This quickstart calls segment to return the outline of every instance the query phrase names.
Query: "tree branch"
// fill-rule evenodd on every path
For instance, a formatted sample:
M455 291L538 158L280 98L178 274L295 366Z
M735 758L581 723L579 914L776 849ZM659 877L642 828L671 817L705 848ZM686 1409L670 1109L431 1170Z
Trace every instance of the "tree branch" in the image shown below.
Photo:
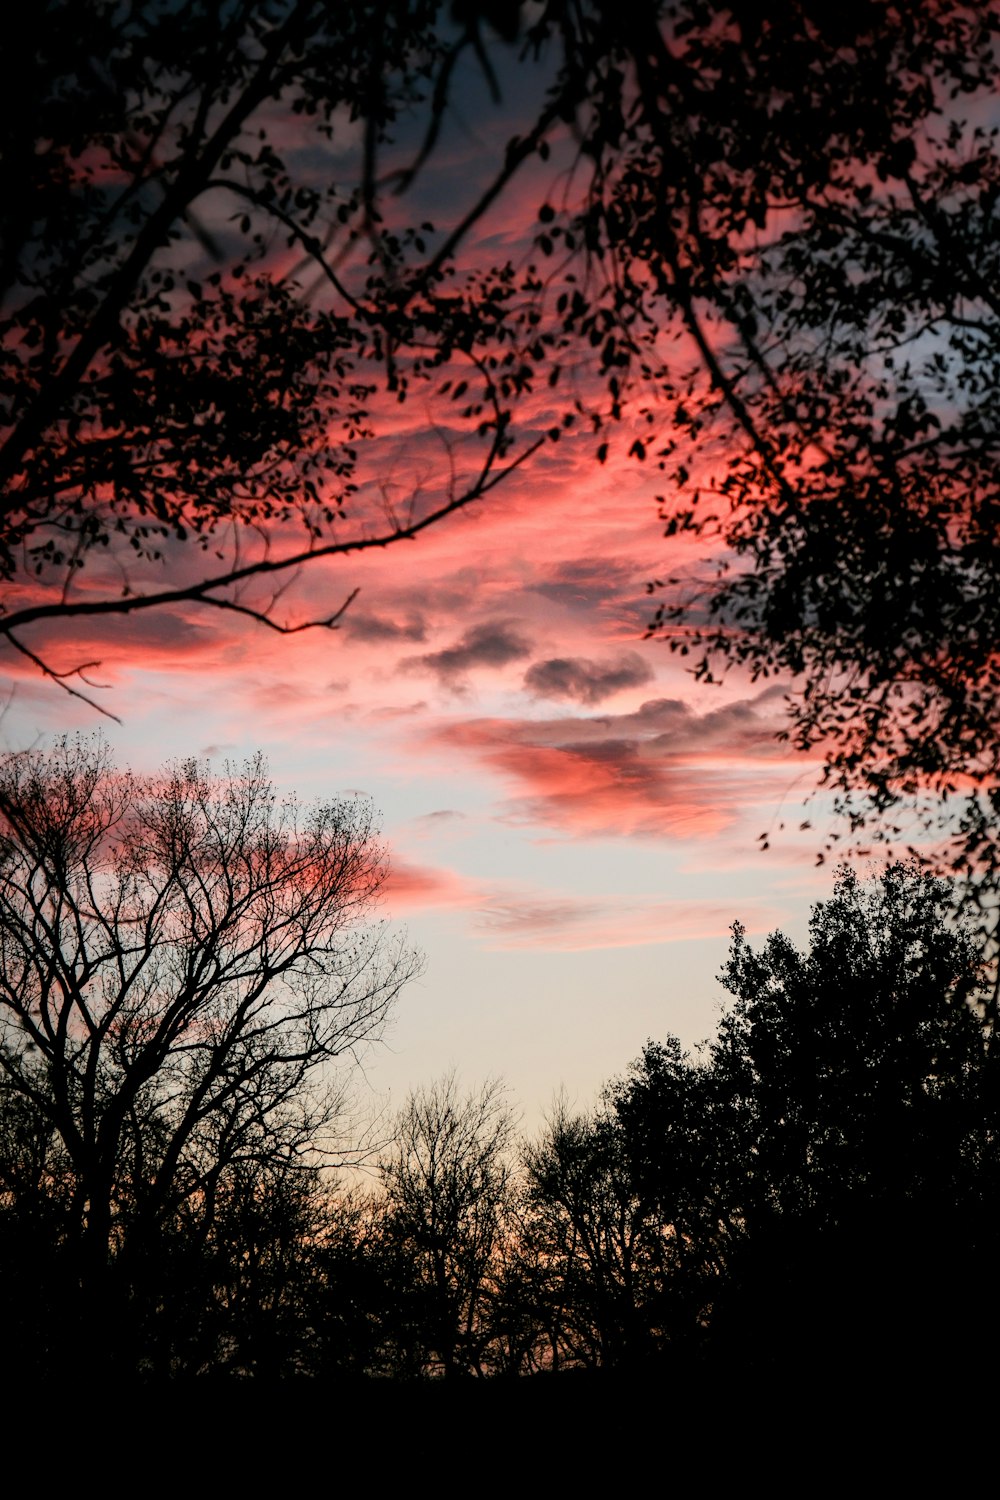
M538 437L508 463L495 470L494 463L503 435L496 434L479 479L463 494L446 502L420 519L378 535L306 548L276 559L265 558L193 584L142 595L125 595L118 599L54 603L28 606L0 619L0 637L10 637L18 649L54 680L78 674L80 669L61 674L46 666L34 653L13 638L12 632L45 620L128 615L145 610L183 603L198 603L239 612L284 633L319 627L334 628L358 591L354 591L334 615L292 627L282 627L251 607L211 597L215 591L236 586L255 578L299 568L318 559L383 549L400 541L415 539L419 534L484 497L544 445L547 436Z
M71 696L77 698L101 714L117 723L121 723L120 718L78 689L71 686L66 679L75 676L86 682L85 672L91 668L101 665L98 661L87 662L77 667L61 672L51 667L38 655L16 638L12 626L17 622L12 621L0 629L0 636L5 635L17 651L26 657L46 676L52 680ZM58 612L66 606L52 606Z

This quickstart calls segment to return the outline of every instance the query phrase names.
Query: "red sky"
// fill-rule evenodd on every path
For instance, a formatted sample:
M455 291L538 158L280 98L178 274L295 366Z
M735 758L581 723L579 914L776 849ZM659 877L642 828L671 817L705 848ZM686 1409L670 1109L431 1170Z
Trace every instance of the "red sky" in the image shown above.
M660 641L641 639L649 605L644 584L670 561L644 471L634 464L599 469L582 443L548 452L493 499L414 542L363 561L319 563L300 580L287 606L305 612L359 584L362 589L339 630L282 638L235 616L159 613L63 638L61 649L99 662L96 697L124 720L102 726L122 760L149 771L168 756L195 754L220 762L264 749L279 784L307 798L360 790L379 807L395 868L386 892L386 913L404 922L427 956L426 976L402 998L389 1044L367 1063L372 1089L394 1095L454 1064L468 1081L505 1073L531 1121L563 1084L582 1105L638 1052L647 1036L677 1030L689 1044L712 1032L729 926L738 918L757 936L778 925L801 932L809 902L825 894L827 877L813 868L816 834L789 835L761 854L757 836L784 817L794 828L815 773L776 743L782 694L735 681L700 689ZM8 743L24 745L58 728L96 728L97 716L18 668L5 722Z
M94 661L92 696L124 722L101 726L122 760L149 771L169 757L196 754L220 762L264 750L279 785L310 799L361 790L380 809L395 868L386 892L386 914L404 920L428 959L425 977L403 997L388 1047L372 1053L366 1069L373 1092L400 1094L455 1065L468 1083L503 1072L532 1122L561 1085L583 1106L610 1075L625 1068L648 1037L676 1030L688 1044L712 1032L729 927L738 918L757 936L778 925L801 935L810 902L826 894L829 878L814 868L817 833L794 833L816 772L777 743L783 690L729 678L721 687L699 687L662 640L642 639L652 610L647 581L704 563L698 543L664 540L655 498L664 476L625 456L631 438L626 426L605 466L596 463L594 434L581 431L545 448L485 500L416 540L376 553L310 564L276 606L279 618L300 620L328 613L355 587L361 590L338 629L281 637L238 616L189 607L32 637L58 666ZM455 461L461 469L473 456L429 394L387 410L354 509L364 525L385 501L436 503ZM97 729L98 715L39 679L26 662L3 659L12 684L4 724L8 744L20 748L60 729ZM428 212L502 135L502 115L483 117L460 107L421 187ZM544 181L537 166L476 233L469 255L531 254L526 228L561 167L553 162ZM560 418L566 393L545 389L519 412L524 441ZM790 830L762 854L758 835L784 821ZM116 577L113 559L80 584L84 589Z

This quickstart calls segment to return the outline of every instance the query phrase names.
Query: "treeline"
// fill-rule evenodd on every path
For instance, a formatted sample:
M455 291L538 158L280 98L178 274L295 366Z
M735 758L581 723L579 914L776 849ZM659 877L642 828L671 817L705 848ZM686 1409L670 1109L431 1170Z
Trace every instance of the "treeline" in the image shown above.
M463 1096L453 1077L413 1093L379 1159L377 1188L345 1191L300 1147L286 1152L246 1115L220 1115L171 1181L169 1201L155 1212L149 1175L170 1147L167 1120L181 1105L181 1053L159 1117L140 1088L120 1135L106 1252L96 1267L86 1236L90 1210L72 1148L56 1127L59 1082L51 1065L34 1067L35 1098L15 1082L10 1031L0 1101L0 1247L7 1298L4 1329L7 1369L41 1373L102 1365L151 1377L223 1375L269 1379L478 1378L585 1369L637 1372L745 1367L763 1372L956 1357L989 1335L997 1319L988 1293L998 1238L993 1221L1000 1176L997 1072L988 981L975 944L952 917L947 885L898 864L869 887L842 871L832 898L814 909L807 952L777 933L755 952L737 926L722 980L729 995L714 1041L689 1056L674 1038L652 1043L588 1114L558 1104L536 1138L518 1140L503 1088L495 1082ZM253 1067L240 1085L253 1097Z

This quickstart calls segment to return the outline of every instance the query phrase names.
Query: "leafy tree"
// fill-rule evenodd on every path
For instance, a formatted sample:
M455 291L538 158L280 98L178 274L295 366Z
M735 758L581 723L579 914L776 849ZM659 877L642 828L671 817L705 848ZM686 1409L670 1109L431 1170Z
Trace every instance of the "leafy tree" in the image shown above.
M163 1292L156 1269L175 1242L186 1257L199 1245L217 1253L234 1235L252 1253L249 1219L295 1197L291 1184L330 1148L341 1092L328 1065L377 1037L398 991L418 967L417 959L377 924L363 925L384 877L385 861L367 806L352 800L303 809L290 799L279 805L259 759L216 780L192 761L147 779L116 771L103 744L64 740L53 751L10 754L0 764L0 1056L8 1162L14 1160L15 1205L48 1199L58 1220L65 1274L78 1286L112 1356L143 1324L143 1287L154 1301Z
M436 79L444 91L461 54L475 48L490 78L477 6L449 25L437 0L344 7L325 0L269 0L231 5L143 0L125 13L109 0L77 0L34 10L4 53L2 146L9 187L2 209L0 276L0 579L6 587L0 635L69 689L90 663L58 661L45 626L178 605L235 611L284 630L336 624L342 610L296 624L276 608L281 592L300 563L407 538L486 493L545 439L534 432L515 443L510 403L530 381L530 357L519 354L529 325L510 266L451 280L455 251L490 199L477 183L449 227L402 223L391 192L414 178L419 119L435 134L444 100L430 107ZM440 410L443 464L436 479L379 440L381 417L417 390ZM537 132L499 168L502 182L531 151Z
M910 865L893 865L870 887L842 869L832 898L814 908L806 953L778 932L754 953L738 925L722 982L735 998L697 1071L683 1071L653 1046L613 1095L637 1176L657 1198L660 1218L675 1230L681 1277L692 1260L703 1274L692 1284L709 1343L728 1360L817 1362L858 1358L860 1350L893 1360L961 1349L973 1339L968 1267L987 1265L995 1252L991 1205L998 1186L998 1096L993 1027L983 1012L988 993L974 936L956 921L951 887Z
M653 1348L661 1331L651 1310L663 1269L666 1247L651 1202L638 1185L620 1128L612 1115L573 1116L559 1106L539 1140L528 1147L524 1156L527 1178L526 1249L543 1271L536 1279L540 1322L549 1329L554 1362L606 1367L638 1364Z
M997 876L998 690L996 405L1000 352L995 211L1000 185L995 119L1000 11L955 0L901 7L875 0L840 8L794 0L767 9L684 0L678 4L562 13L579 45L565 57L588 75L577 120L589 174L582 207L545 206L540 244L559 257L566 223L587 248L590 283L562 292L562 329L587 336L600 350L612 416L627 403L640 428L631 451L657 461L676 492L663 499L668 534L695 533L714 543L715 559L691 579L674 579L654 621L706 682L734 664L758 677L792 678L790 739L826 756L826 778L855 834L869 822L889 836L902 831L891 810L915 800L931 823L944 807L956 871Z
M421 1363L439 1366L445 1377L484 1373L484 1308L511 1190L511 1164L507 1152L514 1126L501 1083L493 1081L462 1099L453 1074L434 1085L414 1092L396 1122L394 1145L380 1163L387 1204L386 1233L404 1250L411 1269L411 1283L402 1312L423 1352Z
M746 1143L734 1129L732 1089L709 1057L685 1054L675 1036L662 1043L648 1042L627 1076L612 1083L606 1092L609 1112L636 1193L641 1196L659 1248L657 1278L647 1294L647 1316L660 1330L660 1344L675 1353L698 1342L732 1258L746 1235L744 1185L747 1170Z
M801 953L781 933L773 935L759 954L750 950L738 925L722 982L737 1000L723 1019L712 1060L736 1098L750 1101L756 1170L768 1203L787 1215L810 1214L816 1205L824 1217L834 1221L843 1205L891 1203L893 1207L940 1192L961 1195L966 1174L976 1174L990 1123L984 1084L988 1040L981 1009L986 996L981 960L968 931L955 924L949 885L923 876L913 865L888 866L878 883L866 889L854 871L840 870L833 898L813 909L808 953Z
M730 1092L708 1059L692 1059L672 1036L663 1044L649 1043L626 1077L609 1084L599 1109L590 1116L572 1116L564 1109L557 1110L540 1139L526 1150L526 1207L521 1256L533 1275L536 1320L547 1332L554 1362L634 1370L644 1362L689 1357L699 1346L726 1271L747 1230L740 1181L747 1171L734 1130Z

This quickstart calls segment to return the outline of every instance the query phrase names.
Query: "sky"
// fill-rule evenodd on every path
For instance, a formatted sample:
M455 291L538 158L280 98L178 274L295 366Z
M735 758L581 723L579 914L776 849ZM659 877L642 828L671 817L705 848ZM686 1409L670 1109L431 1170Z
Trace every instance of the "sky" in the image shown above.
M187 608L76 631L58 642L68 659L95 661L93 697L121 723L102 717L10 659L3 729L8 748L25 748L67 731L103 732L121 764L151 773L170 758L199 756L220 769L262 750L277 786L306 800L364 795L377 807L391 864L381 912L425 954L424 973L403 993L384 1041L364 1058L363 1092L391 1110L414 1088L454 1068L467 1086L502 1076L527 1130L536 1128L559 1090L581 1109L653 1039L673 1032L691 1047L714 1032L723 995L717 979L737 919L755 940L778 927L802 942L811 904L830 892L830 870L815 867L821 839L822 804L802 808L819 768L779 743L785 684L753 684L734 674L717 686L700 685L662 639L644 639L653 608L649 580L702 565L701 543L665 539L655 498L663 477L626 458L623 440L604 466L595 462L593 437L581 433L543 448L483 500L419 537L378 552L311 563L278 604L291 619L322 614L359 589L337 629L281 637L246 619ZM468 181L505 134L508 113L533 80L508 75L501 106L492 112L474 78L460 88L442 144L421 181L422 210L447 210L452 184ZM418 484L433 501L455 452L434 411L419 397L396 411L359 505ZM529 175L479 227L469 254L530 254L528 226L547 184ZM545 393L525 415L528 437L559 412L560 395Z

